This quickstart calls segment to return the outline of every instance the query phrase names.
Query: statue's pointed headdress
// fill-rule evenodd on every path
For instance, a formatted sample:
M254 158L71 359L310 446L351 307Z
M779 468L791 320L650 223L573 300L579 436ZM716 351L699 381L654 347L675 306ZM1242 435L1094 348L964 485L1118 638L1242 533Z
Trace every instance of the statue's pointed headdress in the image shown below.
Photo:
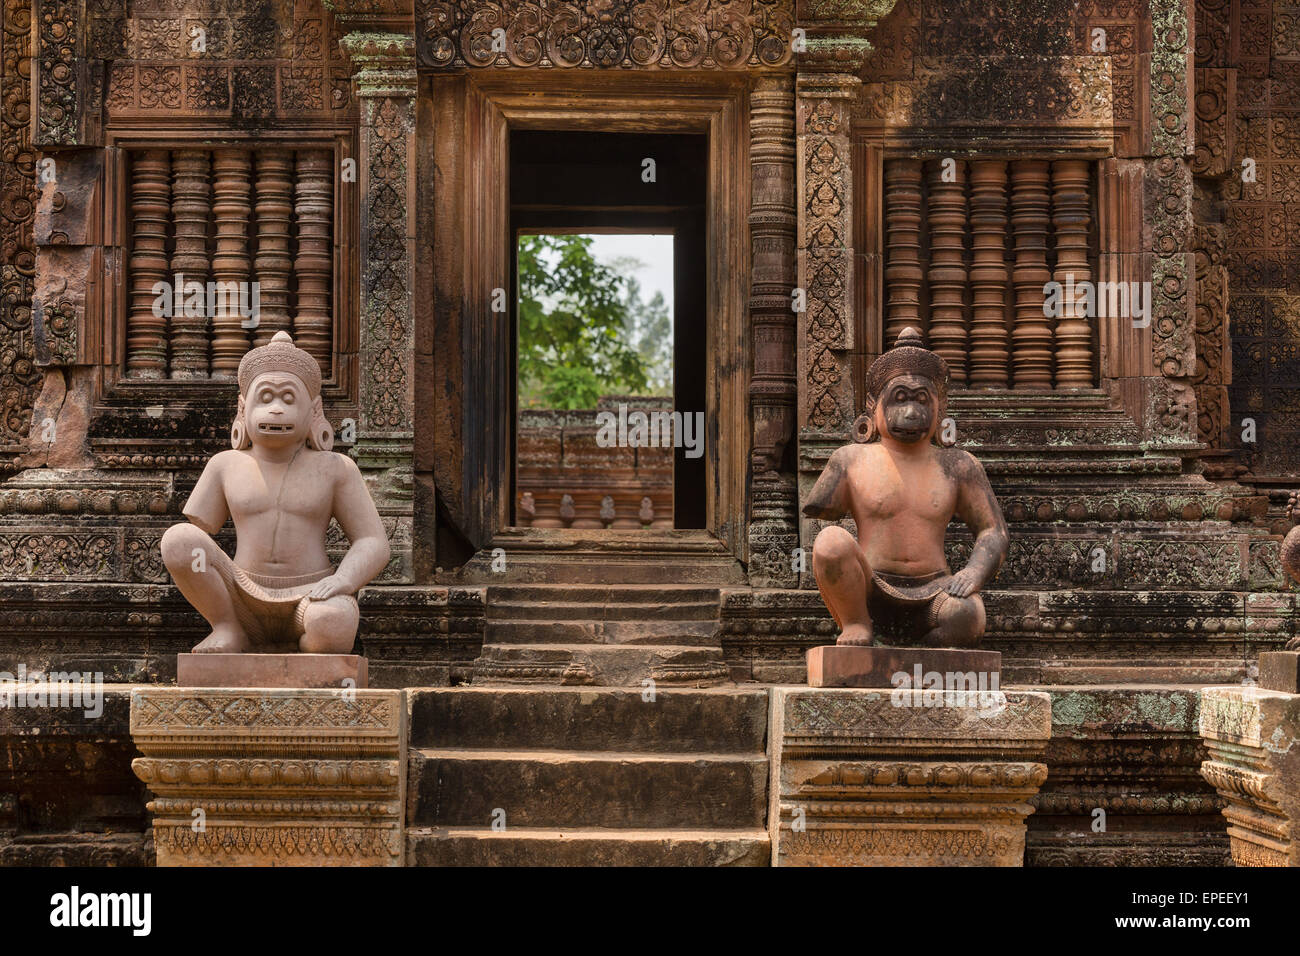
M319 363L310 353L294 345L288 332L278 330L267 345L249 350L241 360L237 375L239 394L237 414L231 430L231 445L237 450L247 449L252 442L245 421L246 396L252 383L261 375L268 372L282 372L294 375L304 384L311 400L313 414L307 441L308 447L323 451L332 450L334 438L333 429L324 414L320 393L322 376Z
M935 386L937 403L935 420L942 421L945 412L950 374L946 361L938 354L924 347L922 337L917 329L909 326L900 331L894 348L880 355L871 365L866 375L864 411L853 423L854 439L859 442L870 442L879 438L875 425L875 411L880 397L889 381L901 375L913 374L928 378Z

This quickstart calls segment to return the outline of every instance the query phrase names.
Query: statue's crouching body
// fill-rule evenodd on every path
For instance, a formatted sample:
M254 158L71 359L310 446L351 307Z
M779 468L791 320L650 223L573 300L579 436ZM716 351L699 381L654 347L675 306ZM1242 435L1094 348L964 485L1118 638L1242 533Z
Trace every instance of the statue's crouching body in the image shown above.
M940 356L922 347L919 335L910 327L899 336L897 346L873 363L867 377L867 409L855 424L855 442L834 452L804 506L805 515L830 520L853 517L858 537L836 524L822 528L813 545L813 569L824 601L841 630L838 645L870 645L886 638L892 643L955 648L977 647L985 629L985 610L978 593L996 573L1005 557L1009 542L1004 520L982 465L970 454L935 442L946 404L948 368ZM953 517L961 517L976 539L967 565L954 575L948 567L944 547L945 530Z
M288 334L279 331L268 345L248 351L238 369L240 396L230 449L209 461L183 510L188 522L174 525L162 536L162 559L183 595L211 626L211 633L194 649L196 653L278 652L349 653L353 648L360 620L356 593L386 566L391 552L382 522L353 460L331 451L334 434L322 411L320 366L310 354L294 346ZM330 520L337 520L351 546L335 571L324 549ZM238 543L232 560L213 539L228 518L233 519Z

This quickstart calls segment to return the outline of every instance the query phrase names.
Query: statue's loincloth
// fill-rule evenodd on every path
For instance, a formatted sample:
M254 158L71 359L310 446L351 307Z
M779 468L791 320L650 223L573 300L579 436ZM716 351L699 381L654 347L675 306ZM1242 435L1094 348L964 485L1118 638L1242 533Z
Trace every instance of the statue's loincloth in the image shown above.
M944 593L944 588L951 575L948 571L938 571L928 575L914 576L897 575L873 570L872 576L873 580L872 594L879 594L897 604L908 606L918 606L931 602L937 594Z
M940 609L950 597L944 589L952 575L946 570L927 575L913 576L898 575L873 570L868 606L878 643L906 645L914 642L938 625Z
M305 630L304 617L310 600L307 596L317 582L333 573L330 567L304 575L282 576L259 574L238 567L224 551L217 549L217 555L208 560L224 581L231 598L237 620L252 644L258 646L286 644L295 646ZM346 596L355 603L355 596Z

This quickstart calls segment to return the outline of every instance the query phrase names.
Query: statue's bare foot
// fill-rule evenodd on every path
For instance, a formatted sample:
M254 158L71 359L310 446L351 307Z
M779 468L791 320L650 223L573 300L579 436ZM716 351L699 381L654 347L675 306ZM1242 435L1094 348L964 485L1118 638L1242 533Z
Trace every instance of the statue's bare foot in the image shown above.
M856 624L845 627L837 640L837 645L844 646L867 646L873 644L873 630L868 626Z
M238 627L226 626L220 626L214 628L207 638L194 647L192 653L242 653L248 651L250 644L245 634Z

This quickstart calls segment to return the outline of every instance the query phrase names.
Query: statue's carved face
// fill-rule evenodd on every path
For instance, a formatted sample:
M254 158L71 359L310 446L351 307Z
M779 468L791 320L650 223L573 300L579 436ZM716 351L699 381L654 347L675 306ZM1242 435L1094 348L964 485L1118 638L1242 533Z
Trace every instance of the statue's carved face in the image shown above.
M927 378L919 375L909 374L893 378L887 383L880 396L877 406L877 427L881 434L887 434L896 441L907 444L928 441L933 435L937 417L938 398L934 384Z
M313 413L313 403L303 382L295 375L283 372L268 372L260 375L251 383L245 401L245 415L249 438L255 444L271 447L283 447L305 442L309 436Z

